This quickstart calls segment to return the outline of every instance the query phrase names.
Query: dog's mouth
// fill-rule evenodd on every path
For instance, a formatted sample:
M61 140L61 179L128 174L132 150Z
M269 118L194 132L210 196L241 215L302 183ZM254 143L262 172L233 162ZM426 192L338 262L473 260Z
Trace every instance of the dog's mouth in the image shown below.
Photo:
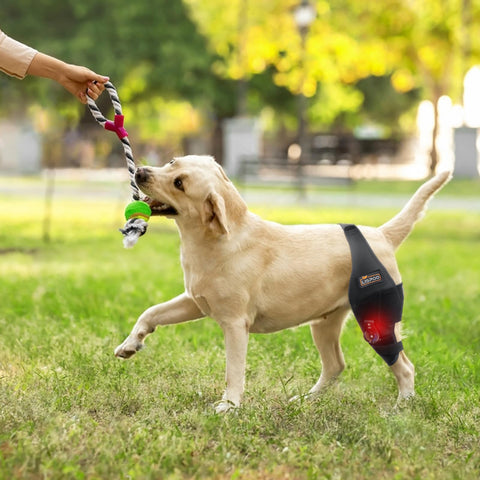
M161 202L157 200L153 200L147 197L145 200L151 208L152 216L171 216L178 215L177 210L172 206L168 204Z

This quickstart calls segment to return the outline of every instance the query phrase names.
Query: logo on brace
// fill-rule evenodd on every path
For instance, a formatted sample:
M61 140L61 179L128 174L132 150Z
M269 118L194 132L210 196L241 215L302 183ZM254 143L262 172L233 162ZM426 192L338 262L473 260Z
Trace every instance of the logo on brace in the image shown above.
M382 276L380 271L377 271L372 273L359 277L359 280L360 288L364 288L369 286L373 284L380 283L383 281Z

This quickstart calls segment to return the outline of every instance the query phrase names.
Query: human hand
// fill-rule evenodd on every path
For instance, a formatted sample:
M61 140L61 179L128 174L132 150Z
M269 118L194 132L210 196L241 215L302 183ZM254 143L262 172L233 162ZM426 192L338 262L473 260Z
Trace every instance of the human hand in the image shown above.
M95 101L105 88L103 83L108 82L109 78L98 74L85 67L68 64L66 64L64 73L58 81L64 88L78 98L84 105L87 101L87 95Z

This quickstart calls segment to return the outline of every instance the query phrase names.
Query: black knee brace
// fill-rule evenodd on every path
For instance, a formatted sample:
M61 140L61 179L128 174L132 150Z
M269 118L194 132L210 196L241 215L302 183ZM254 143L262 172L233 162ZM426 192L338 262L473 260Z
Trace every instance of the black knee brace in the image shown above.
M350 247L352 262L352 271L349 286L349 299L352 310L363 333L365 339L384 360L390 366L394 364L403 348L402 342L397 341L394 331L395 323L401 322L404 298L402 284L396 285L385 268L376 256L365 238L355 225L341 224Z

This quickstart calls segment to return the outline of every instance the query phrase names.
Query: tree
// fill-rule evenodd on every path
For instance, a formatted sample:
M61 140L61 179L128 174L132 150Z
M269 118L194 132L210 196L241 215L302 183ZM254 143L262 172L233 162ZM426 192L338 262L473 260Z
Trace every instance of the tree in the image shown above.
M393 86L400 92L420 88L434 106L435 121L433 130L430 169L434 172L438 162L436 139L438 131L438 101L442 95L450 95L457 99L460 98L464 74L480 57L480 42L478 36L474 34L480 26L480 2L476 0L420 0L407 2L403 0L385 0L381 2L365 2L360 5L354 0L347 0L349 11L359 19L355 34L361 41L372 40L384 43L386 53L386 69L390 72Z
M77 1L73 0L25 0L21 2L7 1L0 3L0 15L2 19L2 29L13 37L38 49L72 63L83 64L95 70L109 75L119 90L123 103L130 105L140 104L143 110L132 108L131 112L136 118L128 120L146 126L156 119L170 107L177 109L189 102L204 108L229 103L216 100L228 87L228 82L218 78L210 69L216 57L208 48L205 40L198 32L180 0L105 0L101 2L90 0ZM12 84L3 79L5 98L13 91L22 92L21 98L38 101L44 105L52 105L58 110L69 111L71 116L77 117L80 112L85 122L91 121L90 115L83 106L72 101L68 94L51 82L29 80L25 82ZM108 96L103 95L100 99L102 111L109 106Z
M310 99L309 119L314 125L328 127L344 112L356 112L362 105L363 95L354 85L357 81L370 75L382 76L389 73L389 46L372 35L365 36L363 28L357 27L357 18L352 14L349 1L330 2L319 0L314 2L318 16L311 26L304 46L294 21L293 10L300 0L236 0L226 3L221 0L185 0L200 30L209 39L211 47L222 57L215 63L215 70L218 74L236 81L244 87L246 82L252 85L254 77L269 72L275 86L294 95L302 95ZM246 100L240 100L239 112L244 112Z

